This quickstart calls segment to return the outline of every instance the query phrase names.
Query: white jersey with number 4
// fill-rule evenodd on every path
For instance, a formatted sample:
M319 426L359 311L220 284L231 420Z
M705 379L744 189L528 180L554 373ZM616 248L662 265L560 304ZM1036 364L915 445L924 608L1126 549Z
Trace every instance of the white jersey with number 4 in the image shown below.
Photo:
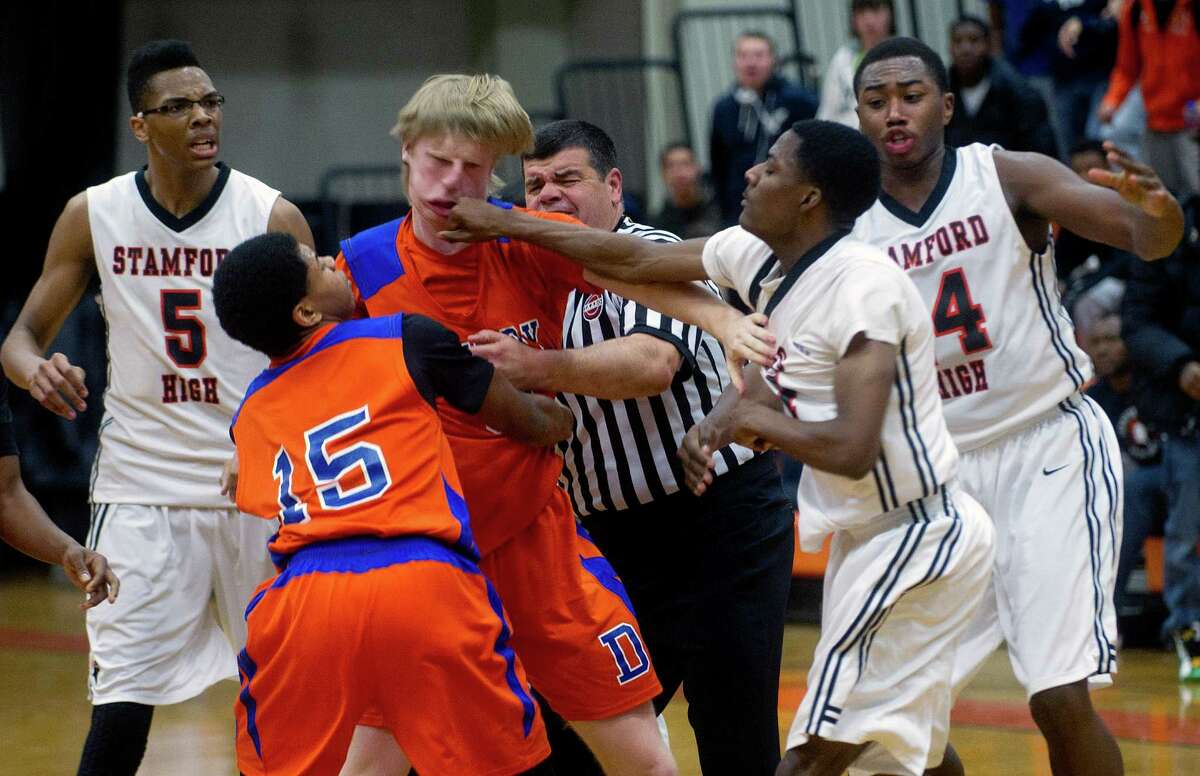
M90 499L95 503L119 503L190 507L230 508L218 485L223 464L234 451L228 435L229 423L251 379L267 365L267 358L228 337L216 318L212 294L213 273L227 253L245 239L267 232L269 216L279 192L244 174L218 164L219 177L207 199L181 219L173 216L153 199L143 171L129 173L87 190L88 212L107 328L109 375Z
M908 507L916 520L927 520L921 500L936 493L956 476L958 455L944 422L933 371L933 338L927 314L918 292L879 250L837 232L813 248L786 273L768 245L739 226L717 233L704 244L704 270L716 284L735 289L748 305L766 314L779 346L775 362L763 375L789 415L807 423L834 420L839 412L834 391L834 373L856 335L897 346L896 371L882 425L880 455L868 475L855 479L806 467L798 491L801 543L809 552L818 549L825 536L836 531L871 526L882 514Z
M991 145L973 144L963 148L947 150L940 180L920 212L913 212L885 193L856 223L852 236L883 249L916 285L931 312L936 341L938 387L945 404L946 421L961 451L973 450L1032 423L1082 387L1092 376L1091 361L1076 344L1072 322L1061 304L1057 289L1052 240L1041 254L1027 244L1011 212L997 174Z

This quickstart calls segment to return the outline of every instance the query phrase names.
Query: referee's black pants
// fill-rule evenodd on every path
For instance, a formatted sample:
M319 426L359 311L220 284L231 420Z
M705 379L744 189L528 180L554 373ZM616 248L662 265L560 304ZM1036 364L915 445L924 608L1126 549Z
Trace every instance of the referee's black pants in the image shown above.
M794 540L792 506L782 492L772 455L759 456L716 479L702 498L682 491L645 506L583 518L584 526L621 577L632 602L654 666L665 691L654 702L660 712L682 684L697 742L701 769L706 776L773 774L780 759L777 707L784 621L790 587Z

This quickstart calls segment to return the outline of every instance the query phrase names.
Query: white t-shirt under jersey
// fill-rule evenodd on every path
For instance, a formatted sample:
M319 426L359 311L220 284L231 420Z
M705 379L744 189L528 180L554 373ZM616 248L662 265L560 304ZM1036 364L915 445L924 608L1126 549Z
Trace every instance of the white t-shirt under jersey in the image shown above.
M250 380L268 364L265 357L226 336L216 317L212 295L213 273L226 254L241 241L264 232L279 192L254 179L220 164L218 180L207 200L181 219L164 210L151 195L143 173L134 171L87 190L88 211L108 336L109 378L91 489L92 502L188 507L231 508L218 485L223 464L233 452L228 426Z
M955 150L948 148L941 178L920 213L911 211L885 193L857 222L851 235L882 249L918 288L934 324L939 389L944 402L947 423L961 451L973 450L1032 423L1082 387L1092 376L1092 363L1076 343L1072 322L1061 304L1057 289L1052 240L1041 254L1025 243L999 182L991 146L974 144Z
M766 315L780 347L774 364L764 375L789 415L806 422L828 421L838 416L834 390L834 371L856 335L897 346L896 373L881 431L881 453L870 474L854 480L806 466L798 491L802 547L814 552L829 532L869 525L874 517L929 495L955 475L958 455L943 419L933 366L933 336L929 316L916 289L880 250L837 233L813 249L786 274L766 243L737 226L712 236L705 244L703 258L706 272L715 283L735 289L747 304Z

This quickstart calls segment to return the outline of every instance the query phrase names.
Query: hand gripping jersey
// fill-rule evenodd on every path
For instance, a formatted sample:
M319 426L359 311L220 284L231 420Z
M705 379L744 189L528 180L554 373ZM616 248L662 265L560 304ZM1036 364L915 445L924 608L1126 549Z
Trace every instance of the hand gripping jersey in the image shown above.
M1076 344L1072 322L1061 304L1057 290L1052 241L1041 254L1027 245L1011 212L996 172L992 146L974 144L960 149L947 149L941 178L921 212L916 214L885 194L856 222L852 236L883 249L917 286L931 315L935 334L938 388L944 402L946 421L961 451L978 448L1034 421L1081 388L1092 376L1091 361Z
M273 553L287 556L309 543L351 536L419 535L433 538L477 558L452 454L433 403L440 396L465 413L479 411L494 373L490 365L466 352L450 332L421 316L398 315L331 325L309 339L299 352L263 371L251 384L231 426L241 464L236 501L242 512L281 520L280 530L270 545Z
M219 164L219 176L209 196L184 218L176 218L154 201L143 172L130 172L87 190L88 213L107 329L109 373L91 492L92 502L215 508L229 507L218 486L223 465L232 453L226 432L247 384L266 363L266 358L228 337L217 321L211 294L213 273L227 253L245 239L267 232L269 217L279 192L255 179Z
M805 422L825 422L838 416L833 382L836 368L856 335L897 346L896 374L883 421L880 455L870 474L856 480L806 466L799 487L800 537L803 548L816 552L827 533L870 525L874 517L905 506L919 511L923 506L910 504L935 494L956 475L958 455L943 418L933 370L933 338L928 317L917 291L879 250L837 232L809 251L786 274L767 244L740 227L731 227L708 239L703 256L705 271L716 284L735 289L750 307L766 314L779 345L774 365L763 374L789 415Z
M561 348L565 304L571 289L592 287L583 280L582 269L556 253L523 242L505 240L469 245L458 253L445 257L422 244L414 235L411 219L406 218L375 227L343 241L337 264L350 276L361 302L372 317L404 312L426 314L464 339L482 329L492 329L515 337L527 345L548 349ZM533 521L552 496L562 469L562 457L553 447L537 448L513 441L486 427L478 418L439 403L439 408L463 484L465 496L475 517L474 527L481 552L485 555ZM527 211L537 217L577 223L567 216Z

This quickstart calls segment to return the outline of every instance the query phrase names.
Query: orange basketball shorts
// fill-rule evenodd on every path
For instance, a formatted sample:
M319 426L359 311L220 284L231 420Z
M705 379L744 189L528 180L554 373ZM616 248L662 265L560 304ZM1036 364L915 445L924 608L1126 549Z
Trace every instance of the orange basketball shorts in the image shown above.
M389 728L416 769L426 776L472 774L516 775L537 765L550 753L541 717L530 695L524 670L513 652L511 633L495 590L471 559L436 541L422 537L357 537L313 544L292 555L279 575L261 585L247 607L247 645L238 658L241 689L236 705L238 768L247 775L338 774L357 722L367 707L376 711L381 726Z

